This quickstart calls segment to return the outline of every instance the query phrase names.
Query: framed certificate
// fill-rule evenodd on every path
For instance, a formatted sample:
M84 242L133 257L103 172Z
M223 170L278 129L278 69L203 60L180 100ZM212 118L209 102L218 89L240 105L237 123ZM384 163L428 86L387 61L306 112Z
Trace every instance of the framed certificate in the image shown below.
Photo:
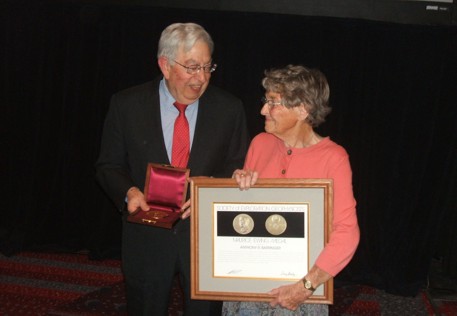
M333 183L331 179L259 179L255 185L248 190L241 191L235 179L201 178L190 178L192 211L191 222L191 299L238 301L271 301L267 292L282 285L293 283L305 276L328 241L331 230L333 211ZM317 288L306 303L333 304L333 278Z

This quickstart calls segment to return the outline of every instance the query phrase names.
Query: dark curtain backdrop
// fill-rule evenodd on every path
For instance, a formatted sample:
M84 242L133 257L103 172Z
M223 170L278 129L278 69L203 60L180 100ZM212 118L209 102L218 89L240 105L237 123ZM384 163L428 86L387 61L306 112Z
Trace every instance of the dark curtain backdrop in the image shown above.
M149 6L64 4L42 1L14 1L0 6L0 90L2 138L2 194L0 232L0 252L9 254L28 249L89 249L93 259L119 255L120 245L120 217L94 180L94 163L97 157L102 126L111 95L118 90L149 80L158 74L155 54L160 33L169 23L194 21L203 25L212 35L216 44L214 59L219 66L212 78L213 83L234 93L244 101L251 135L263 130L259 98L264 94L259 82L265 69L293 63L319 68L327 75L331 88L332 114L318 131L344 146L350 154L361 232L361 242L355 258L336 280L371 284L394 294L413 295L426 284L431 259L437 256L443 258L449 273L456 274L457 150L457 27L394 24L360 20L268 14L156 8Z

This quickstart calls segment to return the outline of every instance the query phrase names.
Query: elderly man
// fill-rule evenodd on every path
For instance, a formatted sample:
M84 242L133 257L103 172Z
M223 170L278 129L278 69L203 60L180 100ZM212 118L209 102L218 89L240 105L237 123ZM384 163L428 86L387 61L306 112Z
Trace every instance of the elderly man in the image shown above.
M166 315L174 276L178 273L185 297L185 315L219 315L221 303L190 300L190 227L187 210L172 230L131 223L126 220L127 215L139 208L148 209L142 190L145 182L146 167L149 162L174 165L189 168L192 176L230 177L234 169L242 168L249 141L244 109L240 100L228 93L208 84L216 66L212 61L213 41L203 27L193 23L176 23L165 28L160 38L157 57L162 76L153 81L122 91L114 95L105 121L99 158L96 164L98 181L119 210L123 211L122 261L127 293L127 306L129 315ZM185 122L186 132L177 141L175 129L175 120Z

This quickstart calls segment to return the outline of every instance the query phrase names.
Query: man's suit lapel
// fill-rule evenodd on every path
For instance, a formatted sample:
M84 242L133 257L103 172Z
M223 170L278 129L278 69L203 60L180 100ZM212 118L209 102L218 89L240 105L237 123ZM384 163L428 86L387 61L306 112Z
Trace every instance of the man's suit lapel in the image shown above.
M208 150L209 144L217 140L212 139L211 131L214 130L211 124L217 123L212 116L213 109L211 107L211 98L206 97L203 95L199 102L199 106L196 124L195 129L194 137L190 154L188 166L192 169L192 166L199 165L205 163L202 159L202 153Z
M147 92L145 100L146 104L146 112L144 116L139 119L147 121L148 125L146 137L146 141L149 145L147 155L149 162L164 163L170 164L166 150L163 135L160 107L160 99L158 91L159 80L154 80L149 94Z

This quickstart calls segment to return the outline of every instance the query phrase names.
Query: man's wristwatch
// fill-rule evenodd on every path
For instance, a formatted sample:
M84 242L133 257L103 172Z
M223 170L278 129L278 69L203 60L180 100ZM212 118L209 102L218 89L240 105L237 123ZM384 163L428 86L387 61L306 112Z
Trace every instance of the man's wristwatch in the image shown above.
M310 281L305 278L303 278L302 281L304 285L305 289L306 289L313 292L316 290L312 285L311 281Z

